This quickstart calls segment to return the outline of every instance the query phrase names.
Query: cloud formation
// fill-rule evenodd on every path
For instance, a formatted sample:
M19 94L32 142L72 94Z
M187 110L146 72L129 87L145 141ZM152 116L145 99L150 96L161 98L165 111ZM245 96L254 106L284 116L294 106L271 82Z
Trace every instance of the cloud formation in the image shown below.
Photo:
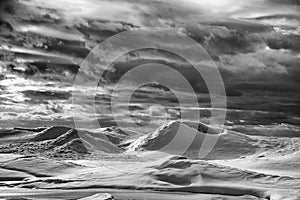
M299 0L253 0L249 1L219 0L214 1L178 0L174 1L164 0L135 1L131 0L116 0L112 1L100 0L89 0L85 1L75 0L62 0L59 5L52 1L40 0L29 0L14 4L2 1L1 5L11 17L4 21L0 27L9 26L13 28L11 41L4 41L14 45L35 44L31 47L42 51L55 52L68 55L71 61L68 66L77 66L72 70L68 69L68 73L77 73L75 69L92 48L107 38L124 31L144 27L160 27L169 28L188 35L203 46L219 65L225 80L234 80L273 82L271 81L293 82L298 83L298 72L300 43ZM113 65L116 70L110 71L120 73L114 76L117 77L133 66L153 61L166 64L185 72L192 79L193 69L187 70L189 66L186 62L165 52L158 56L149 51L146 53L140 53L139 56L126 55L126 60L120 60ZM37 68L53 69L53 67L43 63L29 63ZM177 46L175 42L170 43L162 39L161 44ZM53 66L60 66L63 70L65 66L56 60ZM204 60L203 67L207 67ZM47 29L44 29L46 23Z

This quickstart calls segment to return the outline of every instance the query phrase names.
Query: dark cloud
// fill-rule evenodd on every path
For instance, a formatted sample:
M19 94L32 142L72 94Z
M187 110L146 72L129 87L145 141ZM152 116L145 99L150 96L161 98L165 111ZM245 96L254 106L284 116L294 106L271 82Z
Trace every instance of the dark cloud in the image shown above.
M251 81L276 82L280 81L295 82L299 82L299 77L295 74L299 74L299 70L298 67L300 63L300 58L293 55L293 53L281 51L281 50L262 50L252 53L244 54L240 54L232 56L222 56L221 59L224 65L224 71L228 71L225 77L225 80L230 81Z
M4 14L14 14L15 10L14 8L15 0L1 0L0 3L0 16Z
M52 2L43 1L44 4L26 1L16 6L10 1L0 1L0 7L8 13L18 10L18 14L14 14L13 22L5 20L0 21L0 29L6 28L6 32L13 32L14 27L19 32L8 35L11 39L5 38L5 42L19 46L24 46L44 51L58 53L69 56L73 59L82 59L88 54L90 49L106 39L121 32L147 26L171 28L188 35L203 46L216 62L222 61L225 67L220 69L225 81L261 81L270 82L275 80L282 81L298 82L299 67L300 34L298 30L299 15L295 11L300 1L276 0L248 1L225 1L204 2L178 0L174 1L164 0L135 1L131 0L100 1L88 0L83 2L79 1L72 2L63 0L61 4L66 6L59 6ZM190 65L180 58L176 57L165 52L126 55L126 60L119 60L112 65L115 70L109 71L107 75L111 80L116 79L134 66L151 62L165 64L181 71L192 83L196 87L202 84L201 79L197 78ZM81 60L74 64L70 62L68 66L55 63L51 65L46 62L34 62L35 68L44 69L61 73L71 69L77 70ZM156 38L160 44L188 51L188 47L176 46L176 41L165 41L166 36L162 34L161 38ZM43 24L48 28L43 31L35 29ZM83 9L89 8L85 12L75 11L74 6ZM25 27L30 27L35 24L32 29L21 31ZM104 13L96 12L98 8Z
M300 52L300 35L291 35L273 34L269 34L266 38L266 44L272 49L284 49Z
M275 19L284 19L282 18L289 19L293 19L300 20L300 16L292 14L275 14L277 15L273 15L261 16L252 18L250 19L260 20Z
M272 26L271 25L259 23L254 21L250 21L233 19L223 20L213 22L209 22L209 25L216 26L224 26L230 29L242 32L253 33L258 33L267 32L272 30Z
M272 4L276 4L291 5L300 5L300 1L298 0L267 0L268 3Z
M244 33L236 31L230 31L229 35L228 35L224 37L215 35L211 35L207 37L204 43L207 44L208 48L213 48L214 52L220 55L225 54L235 54L238 52L251 52L254 50L252 44L248 41L247 37Z

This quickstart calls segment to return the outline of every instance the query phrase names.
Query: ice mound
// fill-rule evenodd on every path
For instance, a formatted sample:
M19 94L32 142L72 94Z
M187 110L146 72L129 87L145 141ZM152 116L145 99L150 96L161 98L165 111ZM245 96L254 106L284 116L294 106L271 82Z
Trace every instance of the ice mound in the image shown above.
M61 146L57 147L56 146L56 150L55 148L56 153L64 153L68 152L70 153L75 152L84 154L88 154L90 153L83 143L79 138L72 140Z
M72 129L71 127L61 126L52 126L38 133L32 140L35 141L41 141L46 140L55 139L60 136L64 134L68 131Z
M221 133L224 131L221 129L219 129L211 127L203 123L199 122L190 122L186 121L182 123L186 124L188 126L196 129L200 132L208 134L216 135Z
M82 130L77 130L78 133L82 142L86 145L85 146L89 151L94 152L101 151L99 152L111 153L115 154L116 153L120 153L124 151L116 145L107 138L106 135L101 132L102 131L93 132Z
M77 130L70 127L60 126L54 126L48 128L38 129L42 131L26 129L17 129L19 135L23 134L26 139L22 140L17 140L15 141L10 139L3 143L5 144L0 146L0 152L7 153L17 153L25 155L31 155L35 154L42 155L48 157L76 158L82 156L86 156L100 151L106 153L119 153L123 151L112 143L104 134L100 132L94 133L88 131L82 130Z
M160 151L176 155L178 154L190 157L198 157L200 150L205 151L206 149L210 150L209 154L204 158L209 159L228 159L255 153L258 147L256 144L257 140L242 134L235 132L223 130L222 133L218 134L219 131L212 129L200 124L200 126L195 128L195 124L183 123L176 121L172 121L160 127L156 131L145 136L140 137L129 145L128 151ZM216 144L210 148L206 138L216 140ZM199 130L205 131L201 133Z
M118 145L128 137L130 133L134 134L136 134L132 132L128 130L129 131L125 131L115 126L111 126L113 127L108 127L101 131L111 142Z
M79 139L79 136L76 130L75 129L71 129L67 131L67 132L53 140L51 140L50 144L49 142L49 146L58 147L56 146L61 146L73 140L78 139Z
M131 144L128 148L128 150L132 151L133 150L143 150L141 149L150 150L158 150L162 148L168 144L176 135L180 125L180 123L176 121L173 121L169 123L164 125L159 128L154 132L147 135L139 138ZM185 128L189 128L185 125L184 126Z

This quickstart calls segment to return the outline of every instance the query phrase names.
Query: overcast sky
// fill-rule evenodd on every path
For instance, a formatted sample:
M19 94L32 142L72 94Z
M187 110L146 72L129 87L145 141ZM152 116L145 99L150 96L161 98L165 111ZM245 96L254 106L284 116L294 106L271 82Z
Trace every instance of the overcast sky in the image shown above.
M92 48L100 42L113 35L125 30L142 27L162 27L175 29L190 36L205 47L215 61L221 63L220 68L225 82L266 82L271 83L286 82L298 84L300 79L299 73L300 53L300 4L298 0L213 0L138 0L115 0L111 1L99 0L62 0L58 1L40 0L20 0L21 4L13 15L11 20L16 29L22 32L35 32L46 36L67 39L86 41L88 46ZM174 62L167 55L158 58L170 63ZM149 54L147 58L154 56Z

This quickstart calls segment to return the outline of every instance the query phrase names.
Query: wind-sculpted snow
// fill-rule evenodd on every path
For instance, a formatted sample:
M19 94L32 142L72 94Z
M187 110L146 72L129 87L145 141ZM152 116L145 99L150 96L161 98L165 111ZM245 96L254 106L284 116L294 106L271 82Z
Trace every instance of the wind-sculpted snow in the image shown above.
M111 192L115 190L140 191L157 191L162 195L166 192L179 192L225 197L244 199L250 198L255 199L297 199L299 195L299 175L291 170L299 166L300 143L298 138L284 138L279 140L275 138L251 136L223 129L219 133L219 141L208 156L202 159L195 159L193 152L197 152L205 135L215 136L214 128L201 123L197 128L194 123L182 122L183 130L194 129L198 130L194 141L184 155L171 156L173 151L168 151L169 156L158 160L143 156L146 152L158 151L173 138L181 122L173 121L165 124L152 133L143 136L139 133L132 131L123 131L115 127L87 131L74 129L70 127L61 126L33 128L19 128L7 130L1 130L1 152L5 154L1 157L0 170L3 175L1 185L10 187L35 188L49 191L50 196L53 189L58 189L68 195L68 190L90 191L94 189L104 189ZM73 161L56 161L69 159ZM113 193L114 197L121 194Z

